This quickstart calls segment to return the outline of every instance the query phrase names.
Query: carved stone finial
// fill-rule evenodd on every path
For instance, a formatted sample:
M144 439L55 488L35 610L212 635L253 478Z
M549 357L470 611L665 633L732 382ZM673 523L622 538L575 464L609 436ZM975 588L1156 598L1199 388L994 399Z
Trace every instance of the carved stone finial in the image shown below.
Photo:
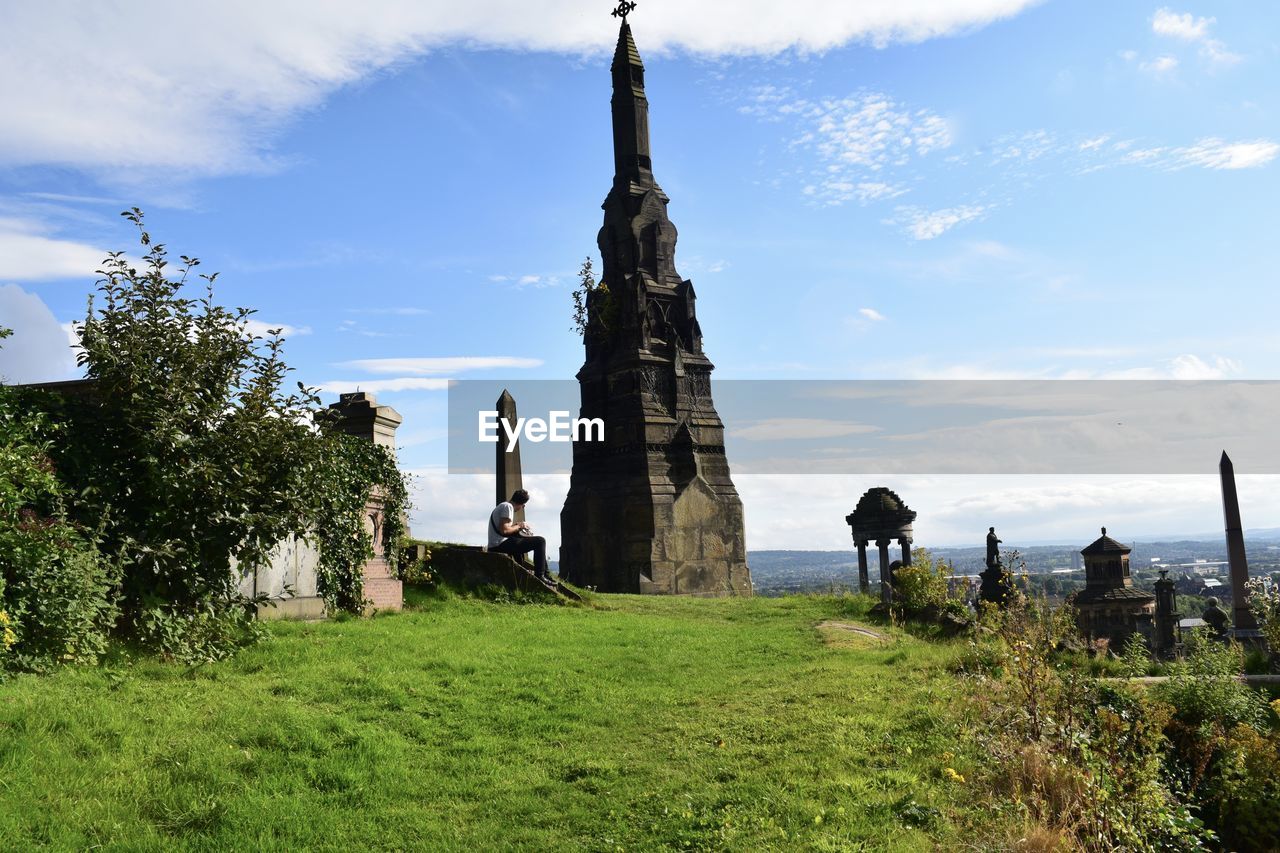
M621 18L625 21L627 17L636 7L637 3L630 0L620 0L618 6L611 12L611 16Z

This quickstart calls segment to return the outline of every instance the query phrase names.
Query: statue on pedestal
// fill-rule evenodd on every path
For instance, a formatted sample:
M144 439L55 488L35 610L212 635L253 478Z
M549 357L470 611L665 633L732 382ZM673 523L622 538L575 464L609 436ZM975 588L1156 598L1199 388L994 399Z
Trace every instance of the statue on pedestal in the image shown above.
M981 583L979 594L980 600L993 603L1002 608L1007 607L1011 588L1010 577L1003 567L999 552L999 546L1002 540L997 537L994 527L990 527L986 539L986 570L980 573Z

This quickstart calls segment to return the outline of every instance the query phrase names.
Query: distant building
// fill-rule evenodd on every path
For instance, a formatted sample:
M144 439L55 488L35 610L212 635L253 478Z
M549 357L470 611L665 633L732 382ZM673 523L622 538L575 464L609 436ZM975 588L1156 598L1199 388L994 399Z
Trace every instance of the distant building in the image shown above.
M1086 587L1075 598L1074 603L1077 613L1077 625L1083 633L1094 638L1107 638L1117 645L1136 632L1150 637L1155 609L1155 595L1134 588L1130 572L1130 548L1107 535L1105 526L1100 537L1080 552L1085 565Z

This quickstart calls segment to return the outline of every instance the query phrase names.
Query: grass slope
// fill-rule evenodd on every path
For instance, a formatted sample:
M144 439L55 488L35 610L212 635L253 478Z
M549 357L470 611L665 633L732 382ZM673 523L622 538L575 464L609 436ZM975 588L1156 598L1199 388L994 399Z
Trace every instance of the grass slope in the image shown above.
M221 664L190 669L146 659L12 680L0 686L0 847L141 849L452 848L628 849L693 848L928 849L981 830L981 817L964 804L964 787L942 778L943 751L957 749L945 706L953 696L944 665L956 649L899 635L884 644L860 635L814 628L823 619L857 620L869 602L855 597L718 600L596 596L590 607L496 604L450 597L422 600L411 612L368 620L274 624L272 641Z

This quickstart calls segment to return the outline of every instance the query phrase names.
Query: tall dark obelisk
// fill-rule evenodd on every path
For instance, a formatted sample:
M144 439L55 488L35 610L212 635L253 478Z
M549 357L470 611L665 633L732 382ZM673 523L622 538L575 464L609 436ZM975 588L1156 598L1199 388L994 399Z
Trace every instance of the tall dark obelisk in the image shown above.
M1249 607L1246 587L1249 575L1233 466L1225 450L1220 459L1220 472L1225 524L1225 531L1232 589L1233 607L1232 618L1234 635L1243 638L1258 635L1258 625L1255 617Z
M589 295L585 361L579 373L582 418L603 418L606 429L604 442L574 442L570 489L561 516L560 572L567 581L611 592L711 595L750 595L752 589L747 565L742 504L731 478L724 451L724 426L712 404L710 376L713 366L703 351L693 285L674 268L676 229L667 216L668 197L654 180L649 144L648 103L644 86L644 69L625 15L628 9L620 7L622 21L612 65L612 122L615 172L598 238L605 290Z
M523 488L519 441L517 438L512 447L507 430L499 424L496 448L495 477L495 505L509 500L513 492ZM505 388L495 404L500 422L505 422L513 433L517 422L517 410L515 400ZM516 509L513 521L524 521L524 509Z

